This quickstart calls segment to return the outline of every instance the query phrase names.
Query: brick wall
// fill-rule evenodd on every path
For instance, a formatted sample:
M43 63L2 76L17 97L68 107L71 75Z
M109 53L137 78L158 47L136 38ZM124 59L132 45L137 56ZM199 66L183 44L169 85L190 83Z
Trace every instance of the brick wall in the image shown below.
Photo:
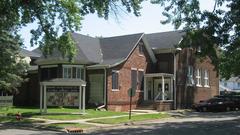
M177 96L177 107L180 108L187 108L191 107L193 103L197 103L201 100L205 100L210 98L216 95L218 95L219 91L219 77L217 76L217 72L214 68L214 65L211 64L211 60L208 57L204 59L200 59L196 57L195 53L197 52L192 49L184 49L178 54L177 55L177 83L177 90L176 88ZM195 85L191 86L187 86L186 84L187 74L187 69L188 65L192 65L194 70L194 71L193 77L196 84L195 71L198 68L205 70L205 69L208 70L209 74L209 80L210 86L209 88L205 87L198 87ZM203 85L203 80L202 83Z
M131 86L131 68L135 68L139 70L140 69L144 69L144 72L152 70L151 69L151 63L150 58L144 47L144 54L142 55L140 55L138 45L134 50L130 56L127 60L127 61L115 67L108 70L107 73L107 88L108 94L107 92L108 98L108 110L119 111L128 111L129 109L129 97L127 92L128 90ZM117 91L112 91L112 78L111 73L112 75L112 70L118 70L119 72L119 81L118 79L119 85L119 90ZM141 100L143 100L143 92L142 92L139 90L137 90L136 94L133 98L133 108L137 108L136 107Z
M14 95L14 99L13 104L16 106L39 106L40 100L40 88L39 84L38 73L31 73L27 75L28 81L23 83L18 89L19 92L18 93Z

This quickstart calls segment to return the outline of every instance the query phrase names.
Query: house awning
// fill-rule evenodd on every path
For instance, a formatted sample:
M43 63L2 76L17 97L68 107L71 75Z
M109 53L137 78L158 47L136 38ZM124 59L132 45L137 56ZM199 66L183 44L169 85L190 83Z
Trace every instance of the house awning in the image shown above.
M165 73L152 73L148 74L145 74L144 77L160 77L162 76L167 77L174 77L174 75L173 74Z
M86 82L80 79L73 79L65 78L67 79L63 78L57 78L55 79L54 79L46 81L40 82L40 85L56 86L86 86Z

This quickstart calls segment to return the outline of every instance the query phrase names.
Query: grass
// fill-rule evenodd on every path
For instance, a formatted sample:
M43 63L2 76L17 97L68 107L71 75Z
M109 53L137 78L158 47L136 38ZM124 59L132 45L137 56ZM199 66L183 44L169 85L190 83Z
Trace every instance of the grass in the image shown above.
M15 116L15 114L19 112L21 113L23 117L31 117L47 119L56 120L72 120L81 119L94 118L112 116L117 116L127 114L127 113L120 112L104 111L96 111L93 109L86 109L86 114L82 115L83 114L77 114L75 113L79 113L79 109L75 108L57 108L59 107L52 108L48 108L48 113L46 114L42 114L42 116L39 112L39 108L33 107L12 107L8 108L4 107L6 108L0 108L0 116Z
M87 122L90 122L94 123L107 124L116 124L129 122L142 121L147 120L158 119L167 118L171 116L165 113L159 113L157 114L150 114L136 115L132 116L131 120L128 120L130 119L126 116L115 118L103 119L91 120Z
M85 129L90 128L95 126L88 124L71 123L56 123L52 124L46 125L46 127L51 128L58 129L73 128L78 128Z
M19 120L21 121L16 120L16 118L14 117L5 116L1 116L0 119L0 123L43 123L44 121L37 120L25 119Z
M34 117L46 119L55 120L71 120L82 119L95 118L104 117L113 116L117 116L126 114L128 113L119 112L103 111L96 111L92 109L88 109L87 111L86 109L86 114L82 115L83 114L53 114L49 113L51 114L46 114L35 116Z

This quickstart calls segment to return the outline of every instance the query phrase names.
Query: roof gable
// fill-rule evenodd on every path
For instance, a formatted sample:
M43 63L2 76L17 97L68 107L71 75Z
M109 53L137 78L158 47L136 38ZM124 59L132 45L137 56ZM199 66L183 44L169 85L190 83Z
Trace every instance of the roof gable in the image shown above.
M152 49L167 49L176 48L176 47L181 41L183 37L184 34L185 36L185 32L181 30L177 30L179 31L173 31L157 33L147 34L146 35L147 40Z
M138 42L141 38L143 34L144 33L141 33L137 34L129 35L113 37L106 38L102 38L100 39L100 43L103 55L103 60L102 64L115 64L117 60L118 62L121 61L122 61L128 57L128 56L134 48Z
M29 57L37 58L41 56L42 55L35 52L26 50L26 49L21 48L20 53L22 56Z

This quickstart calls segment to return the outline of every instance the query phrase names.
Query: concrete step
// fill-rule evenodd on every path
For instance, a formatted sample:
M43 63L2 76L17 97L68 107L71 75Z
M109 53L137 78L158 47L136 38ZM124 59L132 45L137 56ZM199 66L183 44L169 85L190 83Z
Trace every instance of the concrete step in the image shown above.
M146 101L142 102L138 107L137 105L137 109L142 110L155 110L154 103L153 101Z

